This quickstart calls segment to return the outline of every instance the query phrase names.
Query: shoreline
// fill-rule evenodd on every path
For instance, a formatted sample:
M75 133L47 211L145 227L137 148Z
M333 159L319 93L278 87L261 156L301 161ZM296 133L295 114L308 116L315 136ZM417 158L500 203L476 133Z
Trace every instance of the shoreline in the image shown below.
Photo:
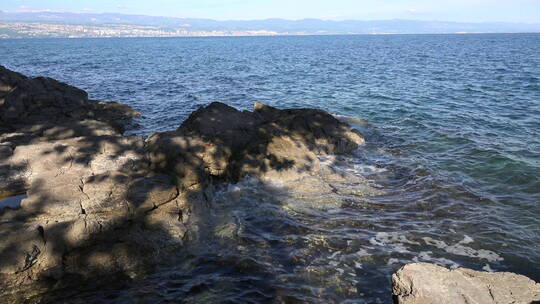
M73 280L79 282L114 273L124 277L139 277L152 272L152 266L163 264L167 259L175 260L174 249L183 246L201 211L212 196L212 185L234 183L245 176L291 182L308 174L321 175L317 155L347 154L365 142L362 135L326 112L314 109L297 109L281 110L257 103L252 111L240 111L221 103L213 103L197 110L175 130L151 134L147 138L121 135L137 112L123 104L89 101L86 92L48 78L29 78L0 67L0 80L3 84L0 94L0 156L0 169L4 177L0 182L0 190L24 189L28 196L21 203L21 209L3 212L0 217L0 277L7 288L17 289L21 286L38 286L45 281L45 290L51 290Z
M52 39L134 39L167 39L190 38L250 38L259 37L263 38L280 37L315 37L358 36L445 36L490 35L540 35L540 32L450 32L446 33L370 33L348 34L279 34L257 35L197 35L175 36L114 36L92 37L50 37L46 36L34 37L0 37L0 39L11 40L29 40Z

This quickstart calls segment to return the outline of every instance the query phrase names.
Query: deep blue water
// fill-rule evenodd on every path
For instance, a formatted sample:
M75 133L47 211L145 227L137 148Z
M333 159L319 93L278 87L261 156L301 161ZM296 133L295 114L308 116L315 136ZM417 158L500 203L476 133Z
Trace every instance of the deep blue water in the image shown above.
M389 274L403 264L412 261L429 261L452 267L461 266L522 273L540 282L540 34L487 34L483 35L415 35L339 36L137 39L72 39L0 40L0 64L25 74L49 76L87 90L92 98L117 101L131 105L142 112L141 127L133 132L143 134L176 128L194 109L216 100L244 109L250 109L255 100L281 107L315 107L324 109L355 123L367 138L367 144L352 157L344 160L343 168L367 179L369 184L383 192L376 195L343 199L347 203L331 210L276 213L279 198L248 182L223 190L216 200L216 209L236 214L245 232L241 238L234 240L235 246L253 248L247 253L216 242L212 250L231 254L227 259L197 248L184 265L166 269L140 282L114 290L79 294L74 298L132 302L142 298L151 301L178 299L195 302L266 301L389 303ZM267 257L274 266L253 262L249 272L230 261L244 258L256 261ZM259 211L267 217L267 223L258 223L244 211L265 202ZM228 195L239 190L248 201L227 205ZM253 235L262 236L269 248L265 254L254 253L261 245L253 241ZM305 254L312 264L297 256L307 248L315 249ZM322 242L294 241L309 235ZM284 230L274 229L285 222L293 226Z

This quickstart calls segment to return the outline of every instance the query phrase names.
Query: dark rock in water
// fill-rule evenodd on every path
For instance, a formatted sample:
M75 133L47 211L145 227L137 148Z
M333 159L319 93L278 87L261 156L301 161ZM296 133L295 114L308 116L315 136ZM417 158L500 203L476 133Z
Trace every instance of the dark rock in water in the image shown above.
M69 128L74 126L78 129L70 134L63 134L63 137L89 135L96 132L97 122L89 123L94 120L107 125L105 129L113 129L117 133L122 133L133 117L140 114L128 106L117 103L94 101L88 99L88 94L84 91L50 78L42 77L30 78L0 66L0 130L4 129L4 133L17 131L32 137L47 136L60 130L50 130L48 134L43 134L44 130L62 126ZM34 132L27 128L23 132L19 129L31 126L35 128Z
M540 300L540 284L536 283L525 276L505 272L495 273L483 272L462 268L451 270L436 265L424 263L417 263L407 265L398 270L392 277L393 293L398 304L424 304L447 303L463 304L472 303L484 304L499 303L516 303L529 304Z
M324 111L311 109L300 109L280 110L258 103L253 112L237 110L222 103L215 102L194 112L176 131L154 134L147 141L148 155L152 168L172 172L179 178L179 184L187 188L204 183L210 178L221 178L234 181L243 176L248 175L260 176L272 171L299 170L309 170L317 161L316 154L332 154L349 153L365 141L363 137L357 132Z
M194 112L177 130L155 134L147 138L121 136L121 128L137 113L122 104L90 101L84 91L48 78L28 78L0 66L0 197L11 196L27 192L18 209L0 214L0 296L48 282L54 285L43 285L51 288L98 277L106 278L116 274L133 277L160 263L176 258L177 249L182 247L187 230L196 228L192 218L195 210L211 195L211 183L220 181L233 182L246 175L262 178L285 178L318 169L318 155L348 153L364 142L362 136L324 111L309 109L280 110L258 103L253 112L240 111L221 103L213 103Z

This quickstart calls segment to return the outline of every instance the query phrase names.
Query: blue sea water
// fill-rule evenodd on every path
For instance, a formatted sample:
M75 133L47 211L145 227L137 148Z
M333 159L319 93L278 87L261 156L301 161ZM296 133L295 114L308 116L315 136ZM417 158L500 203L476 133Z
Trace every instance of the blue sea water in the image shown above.
M252 302L391 303L389 274L407 262L428 261L451 267L464 266L480 270L511 271L540 280L540 34L480 34L476 35L393 35L205 38L61 39L0 40L0 64L24 74L49 76L87 90L92 98L127 103L143 113L139 128L131 132L141 134L174 129L194 110L213 101L220 101L242 109L250 109L255 100L279 107L314 107L324 109L353 124L365 134L368 143L352 156L343 160L342 168L365 178L380 193L367 196L344 196L339 208L292 211L281 208L280 196L249 181L222 189L215 202L216 213L234 214L243 232L225 245L217 241L206 252L198 247L187 255L185 264L166 268L147 278L108 290L69 293L69 299L88 299L106 302L175 301L214 303L227 302ZM262 219L249 214L255 206ZM230 193L242 192L240 201Z

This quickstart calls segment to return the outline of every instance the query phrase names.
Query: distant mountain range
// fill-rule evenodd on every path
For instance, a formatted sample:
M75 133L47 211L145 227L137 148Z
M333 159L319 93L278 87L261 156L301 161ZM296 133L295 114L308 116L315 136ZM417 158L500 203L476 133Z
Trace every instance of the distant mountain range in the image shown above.
M529 24L523 23L507 23L499 22L471 23L432 21L404 20L385 20L369 21L351 20L335 21L315 19L291 20L279 19L222 21L207 19L160 17L140 15L132 15L112 13L104 13L100 14L90 13L43 12L0 12L0 23L38 23L60 25L79 25L95 27L114 27L119 25L148 26L167 31L182 29L187 33L210 33L215 32L240 34L244 33L283 34L402 34L451 33L505 33L528 32L540 32L540 23ZM14 35L17 30L12 28L4 27L4 36Z

